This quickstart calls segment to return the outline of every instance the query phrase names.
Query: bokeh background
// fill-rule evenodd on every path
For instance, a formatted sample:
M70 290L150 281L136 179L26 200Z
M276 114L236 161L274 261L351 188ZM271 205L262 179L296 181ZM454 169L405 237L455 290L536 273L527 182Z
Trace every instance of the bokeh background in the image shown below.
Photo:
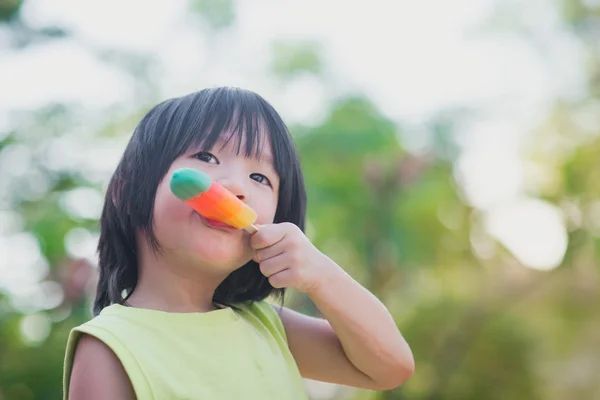
M98 221L105 186L136 123L151 106L164 99L215 85L241 86L258 92L276 107L290 126L300 149L309 192L309 238L386 303L415 353L417 369L413 378L396 391L374 392L306 381L313 399L394 399L417 400L474 399L580 400L600 399L600 8L599 0L445 0L399 1L151 0L0 0L0 399L60 399L63 353L69 329L89 318L95 280ZM317 312L305 297L291 292L285 303L310 315Z

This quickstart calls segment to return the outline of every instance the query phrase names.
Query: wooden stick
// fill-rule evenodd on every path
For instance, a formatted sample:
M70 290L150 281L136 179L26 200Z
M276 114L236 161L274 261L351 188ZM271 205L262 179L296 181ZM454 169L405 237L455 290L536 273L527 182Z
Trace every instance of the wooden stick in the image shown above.
M253 224L252 224L245 228L245 229L248 233L253 234L259 231L258 227Z

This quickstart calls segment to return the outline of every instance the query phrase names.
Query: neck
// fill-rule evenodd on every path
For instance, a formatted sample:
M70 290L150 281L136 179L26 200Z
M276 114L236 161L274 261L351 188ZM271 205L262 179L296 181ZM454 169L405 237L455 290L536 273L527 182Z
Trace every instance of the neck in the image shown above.
M227 275L211 275L196 266L189 266L182 260L169 260L161 255L156 255L148 246L138 242L138 270L138 281L135 289L127 301L132 307L160 310L158 311L185 313L192 312L207 312L216 310L212 300L215 291Z

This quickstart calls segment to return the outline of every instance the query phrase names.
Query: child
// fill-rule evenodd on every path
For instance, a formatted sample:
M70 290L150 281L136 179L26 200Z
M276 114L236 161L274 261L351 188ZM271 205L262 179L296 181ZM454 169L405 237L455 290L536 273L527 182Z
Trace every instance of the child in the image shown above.
M414 368L412 353L383 304L342 270L338 265L315 248L303 234L306 204L303 179L293 141L279 115L264 99L252 92L235 88L213 88L172 99L155 106L139 123L109 184L100 223L99 256L100 274L94 306L95 318L72 330L68 340L64 373L64 399L307 399L301 377L382 391L395 388L411 376ZM260 230L254 235L202 217L170 193L169 178L174 170L185 167L199 169L218 181L257 212ZM326 319L308 317L284 307L275 308L264 300L271 295L282 297L286 286L307 293Z

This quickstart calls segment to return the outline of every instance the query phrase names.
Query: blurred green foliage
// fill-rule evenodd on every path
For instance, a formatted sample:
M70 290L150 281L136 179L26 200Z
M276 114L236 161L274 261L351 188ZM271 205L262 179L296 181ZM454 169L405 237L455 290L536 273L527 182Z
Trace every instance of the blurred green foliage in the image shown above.
M309 193L309 235L311 240L383 300L389 307L416 356L417 374L398 390L378 393L340 390L338 398L425 400L466 399L600 399L600 385L595 372L600 369L600 262L600 164L600 123L580 124L582 116L594 119L600 109L600 47L591 45L599 25L600 7L576 0L561 1L566 29L572 29L584 45L589 45L588 86L583 98L573 101L558 100L540 126L531 133L527 157L550 177L530 188L531 194L559 206L567 218L569 245L563 264L551 272L527 270L481 230L482 214L465 204L453 178L454 163L459 152L454 139L463 111L447 112L428 124L427 135L433 139L430 153L413 155L403 147L403 127L385 117L370 100L358 94L336 100L319 126L292 126L302 158ZM102 190L105 183L74 165L52 166L47 162L49 149L76 126L84 126L74 105L55 105L19 118L14 131L0 135L0 158L26 147L32 160L25 175L8 182L3 205L23 219L13 230L33 233L51 269L44 280L59 283L64 291L63 303L34 312L36 319L0 289L0 399L61 399L62 360L68 329L87 320L94 270L86 261L68 256L64 239L75 227L97 232L97 220L69 214L60 203L65 194L80 187ZM323 70L318 45L280 42L274 45L272 73L283 81L299 73L320 74ZM134 113L108 116L86 136L88 148L127 136L148 105L144 103ZM152 60L134 54L126 59L111 51L99 54L139 78L140 100L157 95L152 83ZM213 31L225 30L235 23L235 2L191 1L191 6ZM39 317L49 322L50 331L41 341L28 340L23 332ZM0 3L0 20L18 20L19 1ZM287 301L294 308L315 313L307 298L293 293ZM494 251L484 258L474 250L475 242L484 243ZM46 182L42 194L27 189L41 180ZM553 148L539 143L555 143Z
M24 0L5 0L0 3L0 21L9 21L15 17L18 13L21 6Z
M314 42L275 42L272 47L273 56L272 71L274 75L284 79L289 79L302 73L317 74L321 73L323 69L320 46Z
M192 0L190 4L191 6L191 10L196 13L209 28L213 30L222 30L231 27L235 22L235 0Z

